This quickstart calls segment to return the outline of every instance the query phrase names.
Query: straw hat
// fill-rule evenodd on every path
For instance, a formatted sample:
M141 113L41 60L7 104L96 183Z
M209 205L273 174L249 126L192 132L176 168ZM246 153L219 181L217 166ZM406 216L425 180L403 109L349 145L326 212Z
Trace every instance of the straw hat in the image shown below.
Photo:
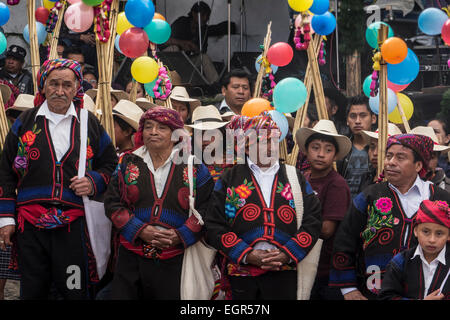
M369 144L372 137L373 138L378 140L379 135L378 128L375 132L369 131L362 130L364 131L362 131L363 135L362 135L364 139L366 144ZM392 123L388 123L388 137L391 136L399 134L402 134L401 130L394 124Z
M139 123L140 119L144 112L139 106L135 104L128 100L122 99L114 106L113 110L113 115L119 117L127 123L133 128L137 131L139 127Z
M11 96L12 92L9 86L4 84L0 84L0 89L3 101L4 104L6 105L9 100Z
M145 112L146 111L149 109L154 107L157 106L157 105L151 102L146 98L140 97L142 98L137 98L135 103Z
M182 85L182 80L180 75L175 70L167 72L169 73L169 77L173 86L178 86Z
M85 93L83 98L84 100L84 107L89 111L93 113L95 113L96 106L93 100L89 95Z
M114 89L110 88L110 93L115 97L117 101L124 100L129 100L129 96L125 91L121 90ZM90 89L86 91L86 94L90 96L93 99L91 100L95 100L96 94L97 96L98 89Z
M446 151L450 150L450 146L446 146L442 145L439 144L438 139L432 127L423 126L419 126L414 128L409 132L412 134L423 135L428 137L432 139L434 143L433 152L439 152Z
M6 109L7 114L9 110L16 110L21 112L30 109L34 108L34 96L29 94L20 94L16 99L12 107Z
M303 153L306 153L305 143L310 136L316 133L318 133L329 136L334 137L338 145L339 151L336 155L336 159L339 160L343 158L351 151L352 145L350 139L345 136L338 134L334 124L331 120L319 120L317 124L312 128L301 128L297 130L295 138L300 149Z
M186 125L186 126L194 129L203 130L211 130L220 128L226 125L230 121L223 121L222 117L217 109L214 105L208 105L206 106L200 106L193 111L192 120L192 124Z
M188 102L190 105L190 110L192 114L194 110L194 109L200 106L201 102L197 99L190 98L190 97L185 87L179 86L175 86L172 90L172 91L169 97L173 100L184 102Z

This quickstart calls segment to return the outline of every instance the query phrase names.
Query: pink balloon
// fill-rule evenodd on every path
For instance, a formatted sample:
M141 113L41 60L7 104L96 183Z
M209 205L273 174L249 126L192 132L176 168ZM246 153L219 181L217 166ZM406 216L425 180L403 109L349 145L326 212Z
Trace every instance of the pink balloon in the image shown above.
M394 91L395 92L399 92L403 90L409 86L409 84L403 85L396 84L391 82L388 80L387 79L388 87L388 88Z
M288 65L291 61L293 57L293 50L291 46L287 43L283 42L279 42L275 43L268 49L267 54L267 60L272 64L280 67Z
M86 31L92 26L94 18L94 10L92 6L88 6L81 2L77 2L69 6L66 11L64 15L64 21L68 28L73 31L79 33Z
M446 62L448 63L448 67L450 68L450 59Z
M68 0L69 3L72 4L78 3L82 1L80 0Z
M295 20L295 27L297 28L301 25L302 21L302 16L300 13ZM311 22L312 16L308 16L307 21L308 23L309 21L310 27L310 34L312 35L316 32L313 29L311 25Z

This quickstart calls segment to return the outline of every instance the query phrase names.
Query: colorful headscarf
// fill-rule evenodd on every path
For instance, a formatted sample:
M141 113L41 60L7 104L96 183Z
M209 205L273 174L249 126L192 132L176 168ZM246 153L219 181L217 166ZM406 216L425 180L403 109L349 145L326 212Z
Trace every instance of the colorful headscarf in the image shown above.
M255 130L258 134L261 129L271 130L272 129L278 129L278 126L268 113L264 112L261 115L253 117L249 117L241 115L237 115L232 117L230 122L227 124L226 128L235 130L237 129L241 129L245 132L250 129Z
M421 202L418 212L416 216L416 224L425 223L434 223L442 225L450 229L450 211L448 203L444 201L437 201L425 200Z
M82 108L83 106L83 97L84 95L82 85L83 78L81 69L81 65L76 61L69 59L55 59L51 60L46 60L42 65L37 75L38 85L38 92L35 97L34 102L35 107L40 106L46 99L43 92L44 85L46 80L48 76L53 70L58 69L68 68L74 72L76 77L79 84L78 92L73 99L75 106Z
M428 169L428 165L432 155L433 149L434 144L432 139L428 137L423 135L409 134L399 134L388 137L386 151L393 145L401 145L409 148L413 150L420 156L423 163L423 168L419 173L419 177L424 178Z
M143 145L142 134L144 126L146 120L153 120L168 126L173 131L177 129L181 129L184 128L184 123L179 113L175 110L160 106L155 107L151 108L144 113L141 117L139 123L139 128L135 136L135 146L137 147Z

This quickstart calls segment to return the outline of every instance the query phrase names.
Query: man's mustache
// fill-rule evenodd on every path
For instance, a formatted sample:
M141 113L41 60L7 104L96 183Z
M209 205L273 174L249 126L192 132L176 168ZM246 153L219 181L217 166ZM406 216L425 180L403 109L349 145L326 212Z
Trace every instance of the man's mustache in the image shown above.
M68 100L69 99L65 96L60 96L56 94L52 95L48 98L51 99L56 98L64 100L66 103Z

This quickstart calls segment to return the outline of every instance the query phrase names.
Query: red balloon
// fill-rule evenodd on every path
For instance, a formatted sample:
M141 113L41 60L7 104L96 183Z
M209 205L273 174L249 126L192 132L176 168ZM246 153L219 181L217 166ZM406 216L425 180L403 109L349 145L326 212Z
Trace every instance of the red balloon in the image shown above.
M270 63L276 66L282 67L288 65L291 61L293 57L293 50L291 46L287 43L283 42L279 42L274 44L268 49L267 54L267 58Z
M38 7L35 12L35 17L37 21L45 25L48 19L50 12L47 8L43 7Z
M409 86L409 84L401 85L393 83L388 80L387 79L388 88L392 90L397 93L405 89Z
M142 28L132 27L123 32L120 36L119 42L119 46L121 50L124 55L130 58L137 58L141 56L146 52L149 45L149 41L148 37L146 33Z
M442 38L446 44L450 46L450 19L447 19L447 20L444 24L442 28L441 34Z

